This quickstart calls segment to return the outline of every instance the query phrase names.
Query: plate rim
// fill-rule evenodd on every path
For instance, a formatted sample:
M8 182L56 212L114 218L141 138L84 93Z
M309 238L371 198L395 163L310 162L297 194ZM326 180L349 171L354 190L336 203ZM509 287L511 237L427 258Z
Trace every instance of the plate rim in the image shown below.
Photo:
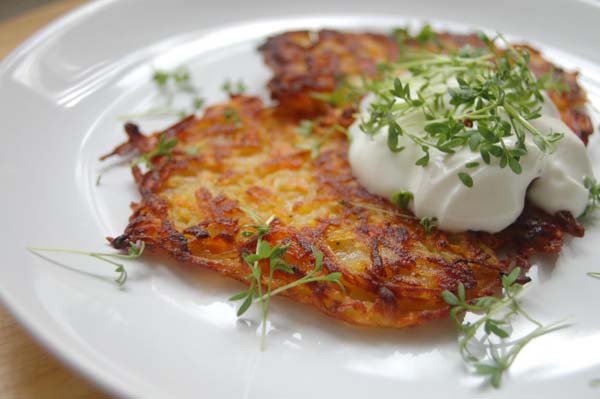
M4 290L0 290L0 302L7 312L26 333L30 337L46 351L71 371L105 393L119 397L127 397L141 392L130 389L128 384L124 384L112 373L107 373L105 368L99 366L75 350L52 330L44 328L31 313L26 311L21 303L8 295ZM93 0L89 2L78 5L40 28L13 49L0 62L0 77L24 56L30 50L38 46L54 34L65 29L86 15L91 14L117 1L113 0Z
M31 313L26 311L26 306L0 289L0 303L6 308L9 313L27 333L31 337L63 364L78 375L107 393L119 397L127 397L154 393L153 397L159 395L164 391L153 391L143 390L143 386L139 385L128 384L115 373L91 361L88 355L82 355L61 338L59 333L52 329L43 329L44 323L37 320ZM81 18L94 13L103 8L119 2L115 0L93 0L88 3L79 5L41 28L11 51L0 63L0 77L16 63L20 61L27 52L35 48L61 30L67 29ZM589 0L573 0L574 2L596 7L600 9L600 3Z

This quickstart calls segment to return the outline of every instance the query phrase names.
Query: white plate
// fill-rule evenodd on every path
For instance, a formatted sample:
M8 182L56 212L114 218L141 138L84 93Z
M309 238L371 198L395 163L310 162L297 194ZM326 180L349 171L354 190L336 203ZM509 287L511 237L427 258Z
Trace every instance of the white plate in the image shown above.
M385 30L393 26L433 20L441 27L498 30L541 46L556 63L581 70L581 81L596 104L600 104L599 2L504 1L484 4L480 1L340 1L304 0L300 2L223 0L216 2L126 0L96 2L79 9L39 32L0 64L1 185L0 291L4 302L37 338L69 363L117 395L130 397L295 398L334 395L338 397L474 397L529 397L562 398L567 391L572 398L599 397L600 389L590 387L590 380L600 377L600 318L595 307L600 300L600 281L585 276L585 271L600 270L600 226L591 227L584 239L569 240L560 256L533 267L534 285L526 305L543 322L570 316L573 326L539 339L524 350L499 390L482 387L482 380L468 375L460 362L452 326L447 320L404 331L361 329L325 317L308 308L278 298L272 305L271 320L275 329L269 335L267 352L259 352L256 313L237 321L234 305L226 300L242 286L221 276L146 258L129 265L130 279L122 291L114 286L112 269L87 257L52 257L73 267L70 271L26 252L25 245L63 246L84 249L105 249L104 236L120 234L128 217L128 203L137 197L127 168L114 161L103 166L96 158L124 139L118 116L143 105L154 91L149 81L151 67L168 68L183 64L190 66L204 95L213 103L225 98L218 88L226 77L245 79L252 92L264 95L269 72L254 49L266 35L286 29L323 27ZM589 144L597 167L600 163L599 140L595 139ZM94 185L99 172L103 174L101 186Z

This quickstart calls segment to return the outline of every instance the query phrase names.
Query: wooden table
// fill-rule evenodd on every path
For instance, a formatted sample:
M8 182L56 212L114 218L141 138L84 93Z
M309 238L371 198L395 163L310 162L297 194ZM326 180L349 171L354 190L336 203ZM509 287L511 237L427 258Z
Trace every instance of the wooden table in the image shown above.
M34 341L6 310L1 304L0 307L0 399L32 399L109 398L106 394L60 363L42 347ZM52 2L21 15L0 23L0 59L4 58L17 45L46 24L75 7L84 3L84 0L63 0Z

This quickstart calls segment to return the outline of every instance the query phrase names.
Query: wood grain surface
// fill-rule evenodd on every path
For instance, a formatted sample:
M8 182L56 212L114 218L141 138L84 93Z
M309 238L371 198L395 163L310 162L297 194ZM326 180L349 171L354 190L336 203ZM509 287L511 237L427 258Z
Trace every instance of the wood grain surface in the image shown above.
M108 398L109 396L71 370L64 366L36 342L29 335L0 304L0 399L59 399L80 398L85 399ZM64 0L50 2L16 17L0 22L0 59L4 58L15 47L45 25L73 8L84 3L84 0Z

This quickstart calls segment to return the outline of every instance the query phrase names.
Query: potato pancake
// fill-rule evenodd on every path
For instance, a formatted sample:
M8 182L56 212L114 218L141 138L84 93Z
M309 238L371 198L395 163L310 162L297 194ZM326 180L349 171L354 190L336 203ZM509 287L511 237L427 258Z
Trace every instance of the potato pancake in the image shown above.
M435 229L427 231L411 213L400 209L387 199L370 193L353 178L347 157L348 143L343 130L353 122L354 108L348 103L333 104L314 97L313 92L330 93L338 88L341 77L376 76L378 62L394 59L402 48L394 39L381 35L323 31L318 33L290 32L268 39L261 50L275 74L268 86L279 105L266 108L259 98L233 95L231 101L208 108L201 118L190 116L164 131L145 136L131 122L124 127L130 140L109 154L149 153L157 146L159 137L176 138L177 143L170 156L159 155L151 158L151 169L145 172L134 165L133 174L141 195L141 201L132 205L133 213L123 235L110 240L114 248L126 248L130 242L142 240L150 250L166 252L181 262L208 268L246 283L250 269L242 257L256 249L256 238L244 235L245 226L254 223L246 210L250 210L265 219L274 216L269 233L263 238L270 243L290 245L283 258L293 269L293 274L274 272L273 289L301 278L314 269L312 246L323 254L323 273L340 272L345 289L327 282L314 282L298 286L282 293L294 300L311 305L328 315L359 325L393 327L414 325L445 316L449 309L440 296L445 289L455 291L458 283L463 283L470 298L497 293L500 286L500 276L517 266L527 268L529 255L540 252L555 253L560 251L566 233L583 236L583 229L569 213L549 215L529 205L513 225L497 234L475 232L449 233ZM567 94L550 94L564 120L585 141L592 131L589 119L582 109L586 97L577 85L575 75L555 69L573 89ZM439 34L439 43L431 44L445 49L468 43L477 46L476 37ZM551 69L537 52L533 52L533 67L540 73ZM311 135L299 131L300 118L313 117ZM417 45L410 38L406 45Z

